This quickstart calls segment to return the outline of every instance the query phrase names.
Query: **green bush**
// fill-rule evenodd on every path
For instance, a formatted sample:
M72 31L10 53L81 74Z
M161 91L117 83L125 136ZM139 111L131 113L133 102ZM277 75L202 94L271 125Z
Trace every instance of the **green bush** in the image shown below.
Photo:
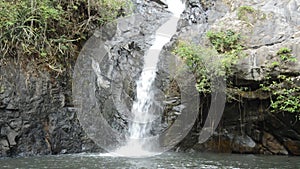
M128 8L129 0L75 0L71 1L49 0L13 0L9 1L0 1L0 54L2 58L13 57L17 57L23 59L33 59L37 62L61 73L70 61L76 59L82 43L84 41L88 38L92 27L98 27L114 19L120 15L122 15L122 9Z
M212 89L211 88L211 78L222 77L227 78L232 75L232 66L237 63L238 59L243 55L240 35L230 30L227 31L215 32L210 31L206 33L208 39L212 45L211 47L204 47L200 45L196 45L188 42L184 42L180 41L172 52L177 55L183 58L187 65L193 72L196 76L197 80L196 86L198 90L203 93L210 93Z
M221 60L223 66L226 70L226 71L229 76L232 72L231 67L232 69L232 65L236 64L239 59L240 58L244 56L242 42L241 43L242 38L240 34L235 32L231 30L225 30L227 31L222 31L218 32L208 31L207 34L206 34L211 44L213 45L214 49L218 51L218 53L224 55L222 59Z
M272 77L269 73L265 81L263 81L260 85L261 89L266 92L270 93L271 102L270 106L271 110L271 112L279 112L298 113L296 118L299 118L298 114L300 113L300 87L297 78L292 75L289 75L281 74L276 77ZM272 68L277 67L281 68L287 63L291 63L297 62L297 58L292 56L292 50L286 47L281 47L275 55L279 58L275 58L279 61L273 61L269 67Z
M241 40L241 35L231 30L226 30L228 31L222 31L218 32L208 31L207 34L206 34L212 44L219 53L234 52L240 52L240 51L242 48L240 40Z
M289 65L293 63L297 62L297 58L292 55L292 50L286 47L283 47L279 49L276 54L275 60L268 65L269 68L272 69L277 68L275 67L281 68L286 67L288 63L288 65Z
M219 55L215 49L211 48L204 48L191 43L180 41L177 45L175 49L174 48L173 53L181 57L185 62L189 68L194 74L196 77L197 82L196 86L197 90L203 93L210 93L211 91L210 79L215 75L220 76L224 75L225 73L220 64L219 60L216 59ZM212 58L216 58L213 62Z
M284 48L280 48L276 55L279 57L280 57L281 61L286 62L296 62L297 60L297 58L292 56L292 50L286 47L282 47Z
M271 106L271 112L283 112L296 113L300 113L300 88L295 81L295 77L289 77L285 75L281 75L277 76L277 80L272 80L270 83L266 82L260 85L263 90L267 92L270 92L271 96L271 103L270 108Z

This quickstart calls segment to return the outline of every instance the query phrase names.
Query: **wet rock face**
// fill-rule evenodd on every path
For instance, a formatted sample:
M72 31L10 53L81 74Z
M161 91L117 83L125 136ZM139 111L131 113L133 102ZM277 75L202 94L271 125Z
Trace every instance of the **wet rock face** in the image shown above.
M85 135L76 118L75 110L67 107L65 103L65 95L63 87L46 73L39 74L29 73L19 68L12 63L1 66L0 71L2 76L1 77L0 85L2 89L0 93L0 102L1 106L0 111L0 156L30 155L43 154L74 153L85 151L92 151L97 148Z
M77 110L72 107L71 88L66 85L66 80L70 80L71 76L65 76L66 79L56 79L46 72L38 72L31 65L25 69L12 63L0 66L0 156L34 155L41 154L54 154L102 151L87 135L81 127L77 118ZM229 0L188 0L187 9L183 12L178 27L178 34L170 43L166 45L166 49L171 48L177 38L190 40L196 43L203 43L206 30L225 30L230 29L240 32L246 37L245 42L247 57L243 58L235 68L236 72L238 85L258 86L260 81L270 72L299 73L300 64L287 65L285 69L271 70L266 66L276 60L276 52L282 47L288 47L293 50L293 54L300 60L300 39L299 20L300 16L298 7L300 3L296 0L247 1ZM143 62L142 57L153 41L155 31L170 15L162 1L157 0L151 1L134 0L136 17L120 23L119 28L114 25L109 25L103 29L111 31L95 32L93 38L97 41L107 42L105 47L110 52L102 62L95 60L102 72L94 72L95 92L102 113L112 127L120 131L126 131L128 114L118 111L131 107L135 96L135 82L141 73ZM202 99L199 119L192 130L183 142L179 144L177 150L188 151L207 151L220 152L300 155L300 125L292 114L275 114L268 113L269 99L258 92L243 95L242 102L228 102L225 109L222 120L213 136L206 142L202 144L198 143L198 136L206 116L207 106L209 102L207 98ZM180 115L181 101L178 92L178 84L174 83L169 79L164 66L162 64L156 82L157 87L170 94L166 101L165 115L162 119L164 123L155 127L153 133L156 134L170 125ZM251 12L247 14L248 20L239 19L237 13L240 6L252 6L256 12L254 16ZM122 100L115 105L111 97ZM114 81L113 91L106 89ZM96 49L98 44L92 42ZM167 83L171 84L170 89Z
M268 148L271 153L276 154L280 154L287 155L288 153L286 149L276 140L276 138L270 134L265 132L264 134L263 132L262 144L263 146Z
M300 143L299 141L287 140L288 141L284 141L284 146L289 150L292 155L296 155L298 156L300 155L300 151L299 146L300 148Z
M179 24L179 27L183 27L194 24L202 24L206 22L207 18L207 16L206 16L203 8L201 3L197 0L190 0L187 4L187 8L183 13L181 17L182 17L182 23Z
M264 79L269 71L274 71L268 68L271 63L279 60L276 60L276 53L280 48L285 47L292 49L294 55L299 59L299 41L300 43L299 34L299 20L295 17L300 15L299 11L295 8L300 4L296 1L279 1L275 0L271 1L263 1L257 2L245 1L241 2L233 0L221 1L223 3L217 3L218 7L224 6L224 9L228 9L224 14L210 23L211 28L210 29L214 31L227 30L232 30L240 33L244 38L244 45L247 49L246 52L248 56L241 60L237 67L237 73L240 79L258 81ZM274 70L280 72L297 72L300 68L299 63L292 66L287 64L288 69ZM208 12L208 18L214 18L215 12ZM248 7L252 11L250 12L242 11ZM213 7L211 11L215 11Z
M213 136L206 142L202 144L198 143L191 145L187 148L182 145L182 150L190 151L190 150L206 152L246 153L284 155L298 155L300 137L299 136L299 124L297 124L293 114L270 114L265 111L260 113L258 110L267 108L267 104L263 102L259 104L255 101L246 101L250 104L242 105L240 108L244 111L240 111L238 105L228 105L225 109L222 120ZM191 135L197 135L196 130ZM260 107L265 105L266 107ZM186 139L191 139L192 137Z
M99 152L104 151L92 141L83 130L77 118L77 110L72 107L73 103L71 97L72 89L70 88L72 71L66 72L66 75L59 79L46 72L37 71L35 67L29 65L25 68L11 62L9 62L5 65L1 63L0 72L0 157L6 156L54 154L85 152ZM135 16L127 18L125 23L121 21L118 28L113 24L107 25L102 32L96 31L93 37L96 41L101 41L105 42L105 46L109 53L102 62L95 60L103 73L99 76L94 72L96 98L99 102L101 111L112 127L118 130L126 130L126 121L128 117L123 113L119 113L118 109L122 109L122 106L131 107L135 94L135 80L137 80L142 69L144 52L151 46L154 39L154 31L172 15L165 10L165 6L156 2L135 0L134 2L136 6ZM115 108L112 99L106 99L112 96L123 101L118 103ZM94 53L99 52L100 48L94 42ZM113 90L107 88L113 80L115 85Z
M294 155L298 154L299 146L299 123L294 113L269 113L270 99L257 89L261 81L265 79L268 74L277 75L281 73L295 76L299 76L300 64L300 58L299 51L300 47L299 26L299 1L280 1L276 0L268 1L245 1L229 0L215 1L211 0L209 1L189 1L190 5L188 11L198 6L199 2L204 10L206 18L206 22L201 26L196 23L184 24L180 28L180 37L194 42L200 44L204 41L204 35L207 30L217 31L232 30L240 33L244 38L243 44L245 47L246 57L242 58L235 68L235 85L240 86L247 86L254 90L247 93L239 93L240 102L231 101L227 103L224 111L222 120L213 136L205 143L188 144L193 140L197 142L195 135L199 134L205 115L200 115L198 123L195 125L194 130L178 148L180 150L190 150L203 151L245 153L276 154L285 155L289 154ZM286 47L292 49L292 55L298 58L298 62L290 64L282 64L280 68L269 68L272 63L278 61L277 51L282 47ZM243 7L247 7L251 8L252 12L246 12L239 16L239 11ZM194 15L189 13L190 16L185 15L181 20L187 20ZM204 105L201 109L205 109Z

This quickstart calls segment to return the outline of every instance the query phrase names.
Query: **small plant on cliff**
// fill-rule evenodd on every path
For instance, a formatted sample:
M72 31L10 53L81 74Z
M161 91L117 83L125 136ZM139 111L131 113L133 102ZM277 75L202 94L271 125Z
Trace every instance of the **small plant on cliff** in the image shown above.
M285 74L281 74L276 77L277 78L272 78L270 74L268 77L265 82L260 85L262 89L263 90L270 93L271 97L271 112L283 112L296 113L300 113L300 88L299 83L300 79L296 77L284 75ZM272 62L272 63L271 67L278 66L280 67L283 64L287 63L291 63L297 62L297 58L292 56L292 50L288 48L284 47L279 49L276 55L281 60L278 62L276 61ZM276 64L272 64L275 62L276 62Z
M265 84L261 84L261 86L264 91L271 92L271 112L283 112L296 113L300 113L300 86L297 85L295 77L288 77L285 75L280 75L276 78L280 81L271 81L271 83L267 85Z
M271 64L271 68L273 68L279 66L281 64L277 61L273 61Z
M232 65L233 65L237 63L238 59L244 56L244 55L243 51L242 53L243 47L241 43L242 38L240 34L235 32L231 30L225 30L227 31L222 31L218 32L208 31L206 35L216 51L220 54L223 55L222 64L225 69L226 69L227 73L227 74L231 74L232 69L231 71Z
M204 48L191 43L180 41L177 45L173 53L180 56L185 62L189 68L194 74L196 77L197 81L196 88L201 92L206 93L210 93L211 91L210 78L213 74L216 75L224 75L225 73L220 66L220 62L216 59L217 62L212 61L211 58L216 57L219 55L216 50L215 50L211 48ZM212 69L215 68L213 73Z
M281 61L286 62L297 62L297 58L295 57L293 57L292 52L293 51L289 48L285 47L281 48L280 48L276 55L280 57Z
M281 68L287 65L287 64L291 64L297 62L297 58L292 55L292 51L291 49L286 47L283 47L279 49L276 54L275 60L270 64L269 65L268 67L272 69L273 68L277 67Z
M246 14L249 13L253 14L254 13L257 11L252 7L250 6L242 6L238 8L238 10L237 15L239 20L247 20Z
M241 35L231 30L227 30L225 31L216 32L212 31L208 31L206 35L211 43L214 47L219 53L238 52L242 49L242 47L240 43L241 37Z
M232 73L232 66L237 63L238 59L243 55L242 52L243 48L240 41L241 39L241 35L229 30L226 31L216 32L210 31L206 34L208 39L212 46L210 47L205 47L186 42L179 42L175 49L173 53L178 55L183 58L186 63L196 76L197 80L196 86L199 91L205 93L211 93L211 78L220 77L228 78Z
M266 14L262 12L259 10L257 10L250 6L242 6L238 8L237 15L238 19L246 22L250 25L251 25L258 21L257 20L261 19L263 19L261 20L266 19Z

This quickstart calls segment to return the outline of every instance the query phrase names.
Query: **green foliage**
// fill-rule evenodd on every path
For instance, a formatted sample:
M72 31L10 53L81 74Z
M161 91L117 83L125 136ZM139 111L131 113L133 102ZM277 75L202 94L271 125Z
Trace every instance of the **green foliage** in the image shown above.
M91 27L99 26L116 18L128 5L129 0L96 0L92 1L88 0L75 0L71 1L49 0L13 0L9 1L0 1L0 54L2 58L9 57L18 57L30 59L34 59L51 69L62 73L64 67L77 57L81 43L90 35Z
M280 48L276 54L275 62L274 60L271 64L270 63L268 67L272 69L273 68L277 67L282 68L282 67L287 65L288 64L294 63L297 62L297 58L292 55L292 50L288 48L284 47L283 47L281 48Z
M255 10L253 7L249 6L242 6L238 8L237 15L238 19L246 22L251 25L252 22L252 24L256 22L258 21L256 20L262 19L260 20L266 19L266 14L262 12L259 10Z
M195 75L197 79L197 81L196 88L200 91L204 93L210 93L211 91L210 78L214 75L221 75L225 74L224 70L220 67L220 63L218 60L214 61L210 60L213 58L218 56L219 55L216 50L215 50L211 48L204 48L191 43L180 41L173 52L175 54L179 56L184 59L185 62L189 68Z
M281 61L286 62L296 62L297 60L297 58L292 56L292 50L288 48L284 47L282 49L281 47L277 53L277 56L280 57Z
M271 102L270 109L271 107L271 112L281 112L296 113L300 113L300 89L299 82L297 82L296 78L291 76L283 75L282 74L272 78L270 74L269 74L266 79L260 86L263 91L268 92L271 94ZM293 63L297 61L296 57L292 57L292 50L288 48L284 47L281 47L276 54L277 58L278 56L279 61L272 61L270 68L277 67L281 68L280 67L284 66L284 64L289 63Z
M239 20L247 20L246 15L248 13L252 13L252 14L256 12L256 11L253 7L249 6L242 6L238 8L238 12L237 15Z
M273 61L271 64L271 67L276 67L280 65L281 64L277 61Z
M207 34L206 34L212 44L219 53L224 53L229 52L236 53L240 52L241 49L242 51L242 47L240 43L241 37L241 35L231 30L226 30L228 31L222 31L218 32L208 31Z
M240 34L235 32L231 30L225 30L227 31L222 31L218 32L208 31L207 34L206 34L210 42L220 55L221 54L225 56L221 59L221 61L223 66L226 70L228 74L231 74L231 69L232 65L236 64L239 58L243 57L244 53L242 52L243 48L242 44L241 43L241 38L242 38Z
M126 12L124 11L129 10L131 13L132 7L133 9L132 5L133 5L130 0L98 0L94 2L94 6L99 8L99 12L98 10L99 15L98 19L101 24L111 21L115 19L119 16L123 16L126 15Z
M260 85L262 90L266 91L271 93L271 103L270 108L271 106L271 112L280 112L299 113L300 111L300 86L298 86L296 82L296 78L292 77L288 77L285 75L281 75L277 76L278 81L274 80L270 82L266 82Z
M188 66L193 72L196 76L197 80L196 86L198 90L203 93L211 93L211 78L222 77L226 78L232 75L232 66L237 63L238 59L242 56L242 47L240 43L241 38L239 34L237 34L230 30L223 32L213 32L211 31L206 34L213 47L205 47L186 42L179 42L175 49L173 53L183 58Z

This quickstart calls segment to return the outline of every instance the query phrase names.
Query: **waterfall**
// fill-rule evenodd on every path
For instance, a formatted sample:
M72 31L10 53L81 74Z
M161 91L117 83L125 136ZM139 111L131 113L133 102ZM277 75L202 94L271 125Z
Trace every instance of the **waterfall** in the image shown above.
M151 151L151 144L144 139L151 136L151 131L153 122L157 117L158 113L151 109L155 104L154 95L153 88L157 70L157 64L159 57L159 55L164 45L169 42L172 36L176 33L177 25L180 15L185 9L185 3L181 0L164 0L168 7L168 10L172 13L172 17L157 30L155 34L155 40L153 44L147 52L144 58L144 66L140 77L136 83L137 85L137 95L136 99L133 103L131 111L133 115L133 119L129 120L129 135L126 144L115 151L114 154L124 156L129 156L140 157L154 154Z

